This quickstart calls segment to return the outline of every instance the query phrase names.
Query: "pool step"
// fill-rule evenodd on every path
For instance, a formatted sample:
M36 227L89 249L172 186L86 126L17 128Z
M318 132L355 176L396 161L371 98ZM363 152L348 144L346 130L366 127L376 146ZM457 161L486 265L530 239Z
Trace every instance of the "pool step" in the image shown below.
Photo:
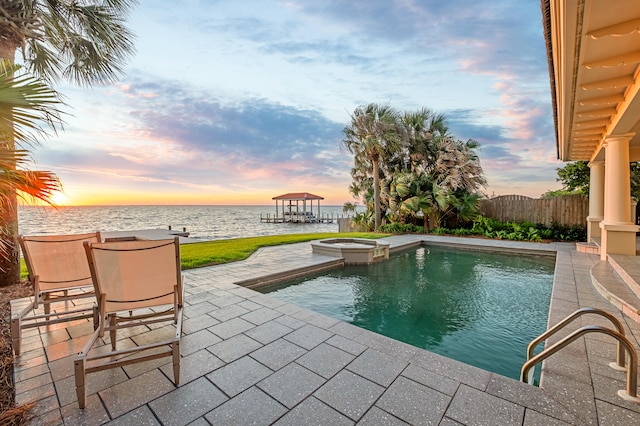
M619 275L611 264L605 261L598 261L591 269L591 275L592 283L598 292L612 304L626 315L640 324L640 299L625 281L621 275Z

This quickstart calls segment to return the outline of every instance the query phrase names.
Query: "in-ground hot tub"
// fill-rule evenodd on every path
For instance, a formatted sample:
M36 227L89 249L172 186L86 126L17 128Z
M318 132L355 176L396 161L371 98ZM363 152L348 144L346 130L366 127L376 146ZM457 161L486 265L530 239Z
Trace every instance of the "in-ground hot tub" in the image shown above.
M316 241L311 242L312 252L316 254L320 254L334 257L343 258L346 265L370 264L384 260L389 258L389 243L366 239L352 238L333 238L329 239Z

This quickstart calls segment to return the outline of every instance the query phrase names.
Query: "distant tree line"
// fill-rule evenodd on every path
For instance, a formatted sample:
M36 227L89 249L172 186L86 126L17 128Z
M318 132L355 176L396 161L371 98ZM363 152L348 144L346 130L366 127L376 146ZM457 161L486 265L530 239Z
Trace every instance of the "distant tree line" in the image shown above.
M356 215L355 221L377 231L382 223L413 223L421 219L425 229L457 226L462 221L472 220L478 213L478 202L482 196L480 191L487 183L476 151L480 145L474 140L461 141L450 133L444 115L435 113L426 108L410 111L400 112L388 105L372 103L358 108L351 114L351 123L344 128L343 146L354 156L354 165L351 171L353 180L349 190L352 195L364 203L366 211ZM346 203L346 208L354 204Z
M590 184L590 169L588 165L589 161L577 161L568 164L561 168L556 169L558 176L557 180L562 184L562 189L553 191L548 191L540 197L547 198L570 194L579 194L588 197ZM640 201L640 163L633 161L630 165L630 176L631 196Z

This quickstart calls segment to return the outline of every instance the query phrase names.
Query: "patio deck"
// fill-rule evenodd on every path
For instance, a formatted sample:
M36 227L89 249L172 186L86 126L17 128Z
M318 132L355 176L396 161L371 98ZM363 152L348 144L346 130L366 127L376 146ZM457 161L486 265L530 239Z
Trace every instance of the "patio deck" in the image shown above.
M609 337L591 334L576 341L544 363L542 388L533 387L435 354L286 303L235 284L279 277L288 272L325 267L336 259L312 253L309 242L261 249L246 261L185 271L186 299L180 386L173 386L171 368L164 359L90 375L86 410L78 410L73 373L73 359L93 330L88 320L25 332L22 356L15 361L16 398L19 404L34 402L32 424L148 424L152 425L205 424L423 424L578 425L640 425L640 405L623 401L616 392L625 388L624 374L606 366L615 359L615 342ZM582 305L603 308L622 320L636 348L640 339L640 325L627 319L594 290L591 284L590 267L599 260L598 256L576 252L574 244L543 244L427 236L397 236L384 239L394 248L427 242L489 247L499 250L557 252L555 278L549 317L552 324ZM584 317L564 334L582 325L603 323L596 318ZM122 337L134 340L144 339L144 333Z

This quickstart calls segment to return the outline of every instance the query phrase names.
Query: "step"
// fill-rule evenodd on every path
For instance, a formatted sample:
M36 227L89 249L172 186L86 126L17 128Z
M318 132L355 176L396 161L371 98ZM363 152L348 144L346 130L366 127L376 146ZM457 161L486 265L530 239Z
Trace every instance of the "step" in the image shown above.
M608 257L609 262L612 267L635 294L636 296L640 298L640 285L638 281L640 281L640 257L634 256L629 256L614 254L610 254Z
M592 283L598 292L617 308L630 318L639 323L640 323L640 299L628 286L608 262L604 261L598 261L591 269L591 273Z
M576 245L576 250L581 253L592 254L598 254L600 253L600 249L598 245L592 242L589 243L585 242L577 242Z

